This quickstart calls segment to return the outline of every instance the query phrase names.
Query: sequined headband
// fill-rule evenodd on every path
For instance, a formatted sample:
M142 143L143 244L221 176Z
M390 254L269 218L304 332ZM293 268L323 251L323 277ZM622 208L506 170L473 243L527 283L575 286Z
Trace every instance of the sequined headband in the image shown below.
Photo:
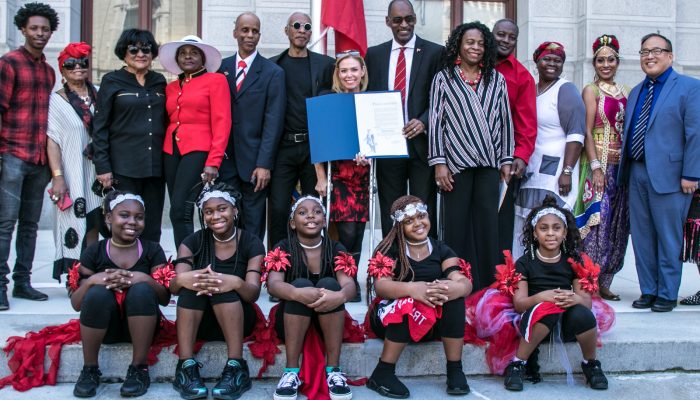
M428 210L426 205L423 203L411 203L404 207L403 209L395 211L391 216L391 218L395 223L399 223L403 221L406 217L412 217L418 213L427 213Z
M203 194L199 200L197 204L200 209L202 208L204 203L210 199L215 198L220 198L230 203L231 205L236 206L236 202L234 198L227 192L222 191L218 190L211 190L213 191L208 191Z
M326 212L326 209L323 203L320 198L314 196L306 195L308 196L303 196L298 199L293 205L291 208L290 216L290 220L292 218L296 210L301 203L306 200L310 200L314 201L321 207L324 214L325 216Z
M561 219L566 227L568 227L565 215L557 209L552 207L548 207L541 210L536 213L531 222L532 227L534 228L539 220L543 217L550 214L554 215Z
M136 195L129 193L125 193L127 194L122 194L118 195L112 200L109 203L109 207L110 211L113 210L118 205L123 202L127 200L134 200L140 203L145 208L144 202L142 198L138 195Z

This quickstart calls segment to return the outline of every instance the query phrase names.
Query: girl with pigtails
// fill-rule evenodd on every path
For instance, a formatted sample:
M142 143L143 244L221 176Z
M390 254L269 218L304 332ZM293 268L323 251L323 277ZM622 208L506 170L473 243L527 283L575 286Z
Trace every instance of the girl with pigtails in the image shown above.
M407 398L410 394L409 389L395 375L396 364L403 350L410 341L442 340L447 362L447 394L464 395L470 392L461 362L465 325L465 298L472 290L470 266L458 258L454 251L442 242L429 238L430 224L427 207L422 200L414 196L402 196L393 203L390 212L394 223L389 233L376 248L368 270L368 303L373 289L377 297L371 302L368 313L369 325L377 337L384 339L383 351L377 365L367 383L367 387L386 397L397 398Z

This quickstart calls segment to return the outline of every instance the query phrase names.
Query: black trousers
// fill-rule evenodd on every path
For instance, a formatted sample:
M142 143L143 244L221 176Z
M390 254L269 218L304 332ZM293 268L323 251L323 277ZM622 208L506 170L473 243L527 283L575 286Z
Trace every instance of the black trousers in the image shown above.
M561 331L562 341L567 342L571 342L576 340L576 336L596 327L597 323L594 315L592 311L579 303L567 309L563 314L551 314L542 318L537 322L546 326L552 333L558 321L561 321ZM526 319L522 319L520 325L521 332L525 330L527 323Z
M117 174L113 174L114 178L118 183L114 185L116 189L136 194L142 197L145 205L145 228L140 238L159 243L161 235L161 226L165 193L165 185L162 177L132 178Z
M462 258L471 263L474 287L474 292L489 285L494 281L495 266L498 261L498 195L500 176L497 168L468 168L454 175L453 191L444 193L445 221L445 242Z
M280 145L271 179L269 195L269 224L268 237L270 245L274 245L287 237L287 228L292 197L292 193L298 180L301 187L301 195L317 195L315 188L317 179L314 167L310 159L310 150L308 142L298 143L283 140Z
M520 178L512 177L510 181L501 207L498 214L498 219L499 255L505 250L512 251L513 237L514 233L515 209L514 211L515 200L518 194L521 182Z
M231 186L242 194L241 204L239 205L240 227L256 235L260 240L264 240L265 230L265 220L266 202L269 186L259 192L254 192L255 186L248 180L244 181L240 176L233 160L228 159L224 159L219 170L220 179Z
M243 334L245 338L251 335L257 321L257 317L253 304L242 301L237 292L233 291L206 296L197 296L196 292L190 289L182 288L179 294L177 306L187 309L202 311L203 315L196 335L197 339L209 341L225 341L224 334L218 322L213 306L219 304L241 302L243 313Z
M345 305L343 304L330 311L324 312L317 312L302 303L294 301L282 301L275 315L275 329L279 339L285 341L284 318L284 314L288 314L311 317L320 335L322 335L317 315L322 315L334 313L345 310ZM340 291L342 288L336 279L328 277L318 279L318 281L315 285L311 280L303 278L297 278L290 284L297 288L312 287L323 288L334 291ZM339 327L342 331L343 326Z
M444 303L442 307L442 317L438 319L432 328L420 341L430 341L442 338L464 338L465 298L461 297ZM402 323L389 324L386 328L382 323L378 316L379 307L370 308L370 327L377 337L399 343L409 343L411 339L408 321L408 316L404 316Z
M186 237L194 232L193 221L195 201L203 186L201 176L208 156L208 152L198 151L191 152L184 155L180 154L178 147L174 142L172 155L163 154L164 171L170 202L170 219L172 224L176 249Z
M436 201L437 187L435 183L434 168L429 166L416 155L410 153L413 148L409 145L409 158L389 159L376 159L377 165L377 185L383 237L387 235L393 225L390 215L391 204L398 198L409 193L422 199L428 207L431 224L430 236L436 237L437 227L437 218Z

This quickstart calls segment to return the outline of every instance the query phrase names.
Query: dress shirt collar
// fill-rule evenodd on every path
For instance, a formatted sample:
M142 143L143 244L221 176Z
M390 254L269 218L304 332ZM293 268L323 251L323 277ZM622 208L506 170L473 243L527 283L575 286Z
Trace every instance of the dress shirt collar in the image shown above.
M655 84L656 85L660 84L664 84L674 69L670 66L667 70L660 75L654 80ZM647 85L651 78L647 76L644 81L644 85Z
M413 49L415 48L416 40L416 36L417 35L413 34L412 38L404 45L399 44L395 39L392 39L392 53L394 50L398 50L402 47L409 49Z
M22 46L18 48L28 59L34 62L44 62L46 59L45 55L42 53L40 57L36 57L25 48L27 47Z
M236 53L236 69L238 69L238 64L241 60L245 62L247 66L246 71L249 69L258 53L256 49L254 52L247 57L243 59L242 60L241 56L239 52Z

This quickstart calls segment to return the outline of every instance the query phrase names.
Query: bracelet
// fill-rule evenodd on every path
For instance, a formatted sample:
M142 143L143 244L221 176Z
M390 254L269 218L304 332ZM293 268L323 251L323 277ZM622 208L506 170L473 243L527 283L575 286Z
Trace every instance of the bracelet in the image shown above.
M565 166L562 172L564 175L571 176L573 172L573 167L569 166Z
M601 169L602 167L602 165L600 161L596 159L590 161L590 166L591 170Z
M56 170L52 170L52 177L56 177L64 175L63 174L61 169L54 169Z

